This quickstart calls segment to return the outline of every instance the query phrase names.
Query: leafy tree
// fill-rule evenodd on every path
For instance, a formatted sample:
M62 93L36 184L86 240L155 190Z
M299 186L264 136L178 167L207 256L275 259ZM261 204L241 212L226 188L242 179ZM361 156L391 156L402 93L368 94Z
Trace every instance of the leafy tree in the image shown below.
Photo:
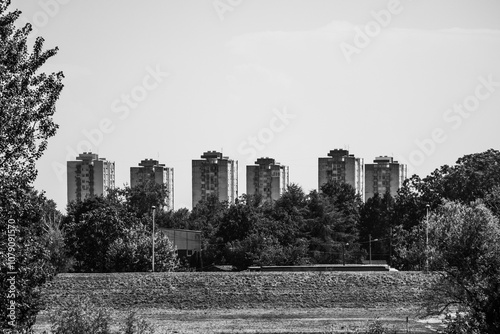
M314 260L319 263L329 263L360 262L362 254L358 242L359 236L359 221L360 209L362 202L352 186L344 183L330 181L321 187L322 193L312 191L308 198L308 209L306 230L310 240L310 249L313 253Z
M228 208L227 202L220 202L216 195L211 195L206 199L200 200L192 210L189 216L189 222L186 228L193 230L200 230L202 233L202 262L208 264L214 263L219 257L220 249L218 241L216 239L216 234L221 220Z
M368 199L362 207L360 214L360 238L362 241L363 248L367 251L369 251L369 238L378 239L378 241L372 243L372 259L386 259L389 263L391 233L393 226L393 220L394 200L388 191L387 193L381 195L377 193L372 197Z
M158 212L157 219L155 220L159 226L167 228L187 228L190 224L190 211L186 208L182 208L177 210L172 210L165 212Z
M61 220L54 220L54 218L46 218L47 216L43 218L43 228L45 233L42 238L43 243L45 248L49 251L51 259L50 260L51 264L55 267L57 272L65 272L69 271L72 266L72 260L67 254L65 240L65 236Z
M63 221L63 226L66 232L66 243L69 255L75 259L74 269L78 272L102 272L106 271L106 255L110 246L116 239L124 236L126 229L142 223L139 219L129 212L121 205L101 196L102 197L91 197L79 202L73 202L68 205L67 211L67 215Z
M55 135L57 127L52 118L55 111L55 104L63 87L62 82L63 72L48 74L43 73L39 70L45 62L57 53L57 48L44 51L43 47L44 39L40 37L36 39L31 54L28 50L27 40L32 28L30 23L20 29L15 28L14 22L20 17L20 11L7 12L7 8L10 4L10 0L0 2L0 178L15 182L17 186L27 185L34 181L36 174L35 161L40 158L47 145L48 139Z
M110 245L106 255L107 269L112 272L144 272L151 271L152 267L152 243L151 232L143 228L135 228L127 231L124 236L117 239ZM159 272L174 271L179 265L176 249L167 237L161 232L155 232L155 271Z
M454 201L459 201L467 204L486 197L494 187L500 186L500 174L498 171L500 167L500 151L491 149L484 152L466 155L458 159L455 166L443 166L424 180L429 186L431 191L446 199Z
M405 180L402 187L398 190L398 194L395 198L393 217L393 226L400 225L406 230L410 230L415 226L419 225L422 220L426 217L427 209L427 205L429 205L429 209L433 210L441 204L442 200L441 194L430 190L429 185L417 175L414 175L410 178Z
M161 213L164 209L166 205L168 196L169 196L168 190L165 184L158 184L152 180L148 180L133 187L127 187L114 189L110 194L110 197L121 198L121 202L126 206L129 211L135 213L139 217L150 215L152 206L156 207L158 213Z
M11 271L15 271L16 303L15 323L8 324L7 307L0 308L0 327L7 329L29 330L34 322L36 314L40 307L39 287L56 273L51 261L51 252L45 248L43 238L45 233L42 228L43 208L47 206L47 201L44 196L34 191L31 186L36 176L35 163L46 148L48 139L55 134L57 127L52 118L55 111L55 105L62 88L62 72L46 74L40 71L43 64L57 52L57 48L44 51L42 37L37 38L30 53L27 41L32 28L29 24L19 29L14 25L20 15L19 11L7 12L10 1L0 1L0 236L0 259L2 270L0 274L0 304L8 305L6 289L10 286L8 282L7 265L8 246L7 241L8 221L14 222L15 264Z
M42 306L39 287L56 274L57 263L55 259L57 254L62 251L58 246L48 247L47 235L43 227L43 213L41 209L46 203L46 197L31 189L18 189L6 192L0 192L0 217L1 221L0 258L0 265L2 269L0 279L1 285L0 304L9 305L10 300L15 300L16 306L15 319L7 317L7 307L0 308L0 327L5 328L16 328L20 330L27 330L34 324L36 315ZM8 298L7 290L10 286L8 279L15 278L15 299ZM8 239L8 231L12 236L15 246L9 250ZM9 253L14 255L14 261L10 262L8 258ZM8 275L7 271L17 273L14 275ZM10 219L12 229L7 227ZM16 320L9 324L7 323L11 320Z
M431 269L438 270L443 273L442 277L429 292L428 299L429 311L438 313L446 309L451 305L457 305L459 311L464 312L465 317L460 317L458 321L464 321L474 330L470 332L491 334L500 332L500 227L498 219L482 204L474 203L470 206L454 202L447 202L429 217L429 256Z
M399 270L411 271L424 270L425 268L426 253L425 248L425 222L423 219L418 226L413 226L410 230L404 229L402 225L395 226L393 230L393 256L391 260L392 265Z
M497 218L500 218L500 185L496 185L490 189L483 200L485 205L486 205Z

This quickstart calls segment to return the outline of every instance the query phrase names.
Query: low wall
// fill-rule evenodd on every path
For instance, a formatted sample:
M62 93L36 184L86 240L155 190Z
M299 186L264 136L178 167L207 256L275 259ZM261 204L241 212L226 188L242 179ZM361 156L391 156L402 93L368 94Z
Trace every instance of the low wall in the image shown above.
M317 271L331 271L354 272L365 272L382 271L387 272L392 269L387 265L300 265L298 266L260 266L250 267L249 270L253 272L294 272Z

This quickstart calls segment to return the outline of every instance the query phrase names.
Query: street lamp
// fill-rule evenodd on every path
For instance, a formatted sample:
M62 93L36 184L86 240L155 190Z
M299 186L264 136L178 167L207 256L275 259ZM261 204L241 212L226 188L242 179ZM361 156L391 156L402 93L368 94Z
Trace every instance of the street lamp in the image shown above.
M426 206L426 232L425 251L425 257L426 255L425 264L425 272L427 273L429 270L428 251L428 234L429 216L429 210L430 206L428 203Z
M369 263L371 266L372 262L372 257L371 246L371 242L374 241L372 242L378 241L378 239L374 239L372 241L371 237L371 234L369 234Z
M343 249L343 266L345 266L345 247L349 245L349 243L342 243Z
M156 207L154 206L152 206L153 213L152 226L152 272L155 272L155 267L154 269L155 261L155 211Z

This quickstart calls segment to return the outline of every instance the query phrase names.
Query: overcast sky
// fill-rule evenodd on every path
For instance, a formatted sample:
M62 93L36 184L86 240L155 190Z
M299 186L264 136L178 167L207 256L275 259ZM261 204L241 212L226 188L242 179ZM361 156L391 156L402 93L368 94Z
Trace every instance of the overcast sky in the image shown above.
M34 24L35 34L45 37L45 48L58 46L61 51L44 66L45 71L63 71L66 77L55 117L60 128L37 165L39 173L35 186L56 201L60 210L66 207L66 161L75 159L77 153L90 150L116 163L116 186L129 183L129 168L146 158L159 158L162 163L175 168L175 208L191 207L191 162L207 150L223 150L224 155L239 161L239 194L246 193L245 167L259 157L271 157L290 167L290 181L301 185L306 192L317 188L317 163L331 149L346 148L369 164L376 156L390 155L409 164L409 172L424 176L443 164L452 164L461 156L500 147L500 1L477 1L271 0L155 0L144 1L120 0L13 0L10 9L21 9L23 20Z

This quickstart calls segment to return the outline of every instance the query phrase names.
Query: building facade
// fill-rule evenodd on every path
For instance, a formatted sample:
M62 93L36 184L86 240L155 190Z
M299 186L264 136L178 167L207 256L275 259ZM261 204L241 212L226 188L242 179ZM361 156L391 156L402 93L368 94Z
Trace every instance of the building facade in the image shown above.
M246 191L247 195L261 194L263 200L270 202L279 199L286 190L289 183L289 167L275 162L275 159L269 158L258 158L254 165L248 165L246 168Z
M201 253L201 236L202 232L198 230L177 229L167 228L159 228L159 230L165 234L168 238L171 243L176 247L178 255L183 258L190 257L193 255L198 254L198 257Z
M374 196L375 192L383 196L388 191L394 197L397 193L398 189L402 186L404 181L407 177L407 165L398 163L398 161L394 161L392 157L384 156L375 159L373 164L365 164L365 198L367 199Z
M115 188L115 163L104 158L99 158L98 155L91 152L85 152L76 157L76 161L67 161L67 191L68 203L74 201L81 201L88 197L103 195L107 195L108 188Z
M227 201L230 203L234 203L238 195L238 162L222 155L222 153L214 151L207 151L201 156L202 160L192 160L192 202L193 208L201 200L206 198L211 195L215 195L220 201Z
M166 168L164 164L160 164L158 160L146 159L137 165L140 167L130 167L130 182L131 188L149 181L165 185L167 192L167 196L165 200L165 209L168 210L174 209L174 170L171 166Z
M354 188L357 194L364 200L365 191L364 186L364 162L362 158L357 158L347 150L341 149L335 149L328 152L328 157L320 158L318 160L318 190L321 191L321 186L330 181L330 180L349 184Z

